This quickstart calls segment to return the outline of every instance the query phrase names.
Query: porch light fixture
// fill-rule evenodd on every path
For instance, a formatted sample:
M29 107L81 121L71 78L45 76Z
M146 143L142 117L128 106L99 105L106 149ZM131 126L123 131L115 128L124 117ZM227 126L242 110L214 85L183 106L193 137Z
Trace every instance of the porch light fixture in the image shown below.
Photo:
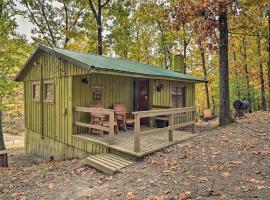
M82 83L88 84L88 80L85 78L83 78L82 81Z
M159 83L156 87L157 92L159 92L163 90L164 88L164 84L163 83Z

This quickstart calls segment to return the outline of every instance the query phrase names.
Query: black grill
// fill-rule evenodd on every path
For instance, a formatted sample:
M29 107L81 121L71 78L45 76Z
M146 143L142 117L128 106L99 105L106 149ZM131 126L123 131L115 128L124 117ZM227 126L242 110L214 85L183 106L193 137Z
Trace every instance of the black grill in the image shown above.
M235 102L234 100L233 106L235 110L234 118L238 117L239 118L246 117L244 113L244 111L248 110L250 107L250 103L248 101L244 100L245 101L236 100Z

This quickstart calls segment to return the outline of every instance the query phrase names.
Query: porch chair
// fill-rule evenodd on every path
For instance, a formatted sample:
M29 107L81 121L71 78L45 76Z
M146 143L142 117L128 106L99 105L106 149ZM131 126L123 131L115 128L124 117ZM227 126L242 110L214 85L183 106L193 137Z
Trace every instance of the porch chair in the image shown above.
M103 114L93 112L92 114L91 112L90 124L96 125L103 126L103 123L105 119L105 115ZM96 105L90 105L91 108L98 108L102 109L104 108L103 105L99 104L94 104ZM103 130L97 130L102 137L103 135ZM91 134L93 129L94 128L89 128L89 133Z
M108 117L104 114L96 113L93 112L91 115L91 118L90 123L96 125L108 127L109 125L109 121ZM95 104L97 105L92 105L89 107L96 108L104 109L104 107L100 104ZM115 119L114 125L114 129L116 133L119 133L118 124L117 126L117 122ZM96 130L99 131L101 136L103 136L103 130ZM94 128L89 128L89 133L91 134L93 129Z
M120 123L122 125L125 131L127 131L127 125L134 124L134 118L133 120L131 116L127 111L127 109L125 104L114 104L115 117L117 122L119 125L120 127Z

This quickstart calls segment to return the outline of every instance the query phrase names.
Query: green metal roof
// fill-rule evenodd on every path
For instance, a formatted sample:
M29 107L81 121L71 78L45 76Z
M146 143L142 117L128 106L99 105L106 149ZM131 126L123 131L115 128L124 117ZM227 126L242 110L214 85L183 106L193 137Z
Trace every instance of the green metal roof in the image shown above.
M169 78L180 79L197 82L204 82L205 80L198 78L185 74L177 72L153 65L145 64L140 63L131 61L97 55L90 54L79 52L64 49L56 48L52 48L44 45L40 45L37 50L40 49L52 53L64 59L66 59L77 64L77 65L87 69L96 68L96 69L113 71L117 72L121 72L152 76L169 77ZM16 80L18 79L19 73L15 79Z

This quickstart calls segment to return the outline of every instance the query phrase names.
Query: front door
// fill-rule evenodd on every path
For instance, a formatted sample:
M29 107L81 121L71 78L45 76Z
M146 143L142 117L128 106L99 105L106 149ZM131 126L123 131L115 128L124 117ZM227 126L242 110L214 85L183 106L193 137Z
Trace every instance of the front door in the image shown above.
M144 111L149 109L149 80L135 80L134 83L134 110L137 111ZM146 119L141 119L141 123L144 124L148 124L148 120Z

